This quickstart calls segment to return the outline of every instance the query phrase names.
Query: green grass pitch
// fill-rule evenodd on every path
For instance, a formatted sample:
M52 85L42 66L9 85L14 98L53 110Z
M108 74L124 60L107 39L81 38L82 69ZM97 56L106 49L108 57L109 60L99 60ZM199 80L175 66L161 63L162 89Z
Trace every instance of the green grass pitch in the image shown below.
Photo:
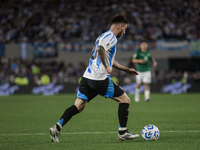
M131 150L135 149L140 150L200 150L200 94L184 94L180 95L160 94L151 94L151 102L145 103L143 100L143 94L141 97L141 101L137 103L134 100L134 95L129 95L132 101L129 110L128 128L130 132L140 134L143 127L148 124L154 124L160 129L160 138L156 141L144 141L141 135L138 139L123 142L119 142L117 138L118 122L117 111L118 113L118 103L110 99L108 99L98 96L89 103L83 112L73 117L63 128L60 137L60 143L51 143L50 141L48 129L56 123L65 110L67 108L73 104L76 97L76 94L70 94L50 96L19 95L15 95L7 97L0 97L0 150L8 150L6 149L14 150L49 150L53 149L66 150Z

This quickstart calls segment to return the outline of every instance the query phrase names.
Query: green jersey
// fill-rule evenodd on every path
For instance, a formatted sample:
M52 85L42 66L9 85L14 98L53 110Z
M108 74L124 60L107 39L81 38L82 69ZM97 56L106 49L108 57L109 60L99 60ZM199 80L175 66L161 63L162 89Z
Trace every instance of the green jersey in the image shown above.
M133 58L138 59L143 59L147 62L143 63L145 64L139 63L138 62L137 69L138 72L143 72L150 71L150 65L149 67L150 59L152 59L152 57L151 52L147 50L146 52L143 52L140 50L136 52L133 56Z

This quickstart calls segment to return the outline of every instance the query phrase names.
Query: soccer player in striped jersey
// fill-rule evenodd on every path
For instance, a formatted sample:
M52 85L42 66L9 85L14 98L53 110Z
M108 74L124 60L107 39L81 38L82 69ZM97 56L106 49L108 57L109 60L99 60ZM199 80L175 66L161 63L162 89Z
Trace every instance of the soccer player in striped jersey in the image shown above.
M66 110L59 120L54 126L49 129L52 141L55 142L59 142L59 135L60 131L65 124L71 119L71 117L83 111L90 100L91 101L98 94L106 98L111 98L119 103L118 114L119 122L118 139L121 141L129 139L134 139L140 136L137 134L132 134L128 132L126 127L128 118L129 110L128 110L130 102L129 98L122 88L112 81L111 77L112 67L116 68L116 69L124 71L133 75L138 75L137 71L132 68L128 68L118 63L115 59L117 40L124 34L129 22L125 17L121 15L116 15L112 20L110 30L100 35L96 40L95 45L91 53L91 56L89 60L89 65L86 69L82 79L80 83L79 89L77 93L77 97L74 104Z

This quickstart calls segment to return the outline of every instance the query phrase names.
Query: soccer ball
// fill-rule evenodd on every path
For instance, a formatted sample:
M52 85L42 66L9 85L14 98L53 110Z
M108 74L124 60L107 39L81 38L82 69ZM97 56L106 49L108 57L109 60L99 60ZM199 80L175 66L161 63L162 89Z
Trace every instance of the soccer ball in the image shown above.
M151 141L155 141L159 138L160 134L159 129L154 125L146 125L142 130L142 136L144 140Z

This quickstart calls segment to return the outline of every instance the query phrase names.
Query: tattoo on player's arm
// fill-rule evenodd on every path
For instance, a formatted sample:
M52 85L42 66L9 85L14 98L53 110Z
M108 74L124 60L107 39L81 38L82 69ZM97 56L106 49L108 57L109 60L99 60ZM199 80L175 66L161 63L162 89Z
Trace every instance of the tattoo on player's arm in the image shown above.
M104 50L103 46L99 45L101 46L98 46L97 51L98 51L98 55L101 61L105 68L107 67L106 58L105 54L105 50Z

